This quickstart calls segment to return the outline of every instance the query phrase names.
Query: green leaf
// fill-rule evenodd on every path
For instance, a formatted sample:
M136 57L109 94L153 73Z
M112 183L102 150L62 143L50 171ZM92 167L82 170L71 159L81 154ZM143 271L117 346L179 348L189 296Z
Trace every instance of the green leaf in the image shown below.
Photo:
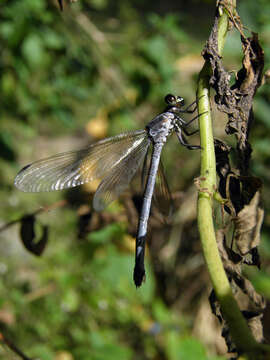
M122 224L120 223L116 223L108 225L107 226L97 231L91 232L88 237L88 239L92 242L90 243L100 244L104 244L111 241L113 239L111 238L117 239L121 239L124 233L124 229Z
M269 299L270 299L270 279L269 274L264 273L260 272L261 273L257 273L253 278L252 276L252 282L256 290L257 291L261 293L266 297Z
M46 59L47 59L46 53L44 48L44 44L41 38L37 35L33 33L29 35L28 35L24 41L22 47L22 52L26 60L31 67L35 68L44 64Z
M257 97L259 98L256 98L254 106L255 106L256 113L256 117L258 117L260 121L264 124L267 129L270 129L270 120L269 115L270 109L269 102L265 100L265 99L261 97L262 98Z
M207 360L207 357L206 352L203 346L200 342L195 339L191 337L182 338L182 339L175 333L170 333L168 341L168 350L170 357L171 360Z
M80 299L77 293L73 290L69 288L65 293L61 303L62 306L65 311L72 312L76 311L79 307L80 303Z
M113 333L106 331L102 331L98 332L96 331L91 333L91 348L92 350L91 359L98 360L116 360L123 359L127 360L132 358L132 351L128 348L112 342L113 338L114 338Z
M56 50L63 48L64 44L64 42L61 36L56 32L49 29L46 29L42 34L42 36L44 43L48 48Z

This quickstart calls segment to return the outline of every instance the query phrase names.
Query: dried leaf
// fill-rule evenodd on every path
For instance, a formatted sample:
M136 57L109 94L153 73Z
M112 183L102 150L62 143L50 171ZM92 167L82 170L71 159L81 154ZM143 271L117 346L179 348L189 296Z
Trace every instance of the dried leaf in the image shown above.
M34 215L30 215L22 218L21 223L21 227L20 234L23 242L26 248L29 249L35 237L34 225L35 221L35 217Z
M259 245L260 241L260 230L263 222L264 210L260 206L260 193L258 190L248 205L245 205L243 209L239 212L237 216L234 220L235 226L235 235L234 237L236 245L241 255L244 255L251 251L254 248Z
M43 252L46 246L48 239L48 227L44 225L42 228L42 233L41 237L39 241L36 241L36 236L34 227L35 225L35 216L33 215L29 215L22 218L21 223L20 235L25 248L35 255L40 256Z
M263 332L262 320L263 314L261 313L249 311L243 311L242 313L247 320L249 328L250 328L253 335L256 341L262 343L264 339Z
M243 257L235 252L229 247L226 244L226 239L223 231L219 230L217 233L217 238L219 251L222 259L225 270L231 282L233 280L236 286L233 291L236 292L236 287L240 289L244 294L248 296L250 302L243 302L239 304L241 310L247 310L247 309L261 312L265 307L265 300L261 295L256 292L251 282L247 279L241 274L241 267L243 262L245 262ZM245 308L242 308L244 304Z
M264 54L263 50L260 45L258 39L258 34L253 33L251 38L245 39L242 36L242 40L244 56L242 63L243 67L245 71L245 77L240 87L243 92L248 92L254 86L254 82L260 85L260 81L262 76L261 72L263 68L260 67L264 65ZM256 79L257 74L259 69L260 74L258 79Z

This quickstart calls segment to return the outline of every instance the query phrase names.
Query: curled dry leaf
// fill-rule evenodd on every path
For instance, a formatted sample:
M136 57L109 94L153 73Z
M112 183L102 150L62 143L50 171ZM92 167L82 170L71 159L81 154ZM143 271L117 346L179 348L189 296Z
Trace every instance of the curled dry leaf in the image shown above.
M217 43L218 25L218 20L216 17L213 29L210 36L203 53L205 60L209 61L212 69L212 74L210 82L216 93L215 100L219 111L226 113L228 116L228 122L226 128L226 134L235 134L237 139L237 149L239 160L240 175L246 175L248 171L250 158L252 150L248 138L254 116L252 107L253 99L257 90L261 83L264 64L264 53L259 43L257 34L253 33L251 37L247 38L241 36L243 51L244 55L241 68L236 75L234 84L231 86L231 73L225 70L222 61L222 57L219 55Z
M234 237L235 243L241 255L245 255L246 254L259 245L260 241L260 230L262 225L264 214L264 210L260 206L260 193L261 192L257 191L252 199L249 204L244 206L244 207L238 214L234 219L235 229L235 235Z
M35 224L36 220L34 215L27 215L29 216L24 216L21 221L21 226L20 233L22 241L26 249L32 253L38 256L40 256L43 252L47 244L48 240L48 227L44 225L42 227L42 234L40 240L36 240L35 228Z
M263 50L260 45L258 39L258 34L254 33L253 32L252 37L246 39L242 37L242 43L244 55L242 62L243 67L242 70L244 73L244 78L240 86L241 91L246 93L253 89L255 83L257 87L261 84L262 72L263 67L264 63L264 54ZM257 75L259 77L256 79Z

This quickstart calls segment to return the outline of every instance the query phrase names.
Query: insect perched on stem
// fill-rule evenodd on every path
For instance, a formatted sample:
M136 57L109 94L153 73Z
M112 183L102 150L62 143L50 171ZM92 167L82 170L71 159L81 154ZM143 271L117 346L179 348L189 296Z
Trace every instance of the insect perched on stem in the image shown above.
M94 195L93 206L95 210L101 211L124 191L147 156L150 145L152 145L151 160L147 175L139 221L136 242L135 267L133 276L136 287L140 286L145 277L144 256L147 227L155 184L157 175L159 179L158 184L160 194L165 198L169 199L169 190L161 167L159 167L162 149L170 133L175 132L181 144L189 149L200 149L199 145L192 145L187 142L184 135L191 135L197 131L190 133L185 129L197 116L187 122L180 117L182 113L193 113L197 108L191 109L193 103L183 110L184 101L182 97L169 94L164 98L167 106L163 112L155 117L149 122L144 130L129 132L105 139L93 144L82 150L62 153L48 158L37 161L24 167L17 175L14 183L17 188L26 192L39 192L60 190L70 188L90 182L96 179L102 179ZM147 161L144 161L144 174L146 170Z

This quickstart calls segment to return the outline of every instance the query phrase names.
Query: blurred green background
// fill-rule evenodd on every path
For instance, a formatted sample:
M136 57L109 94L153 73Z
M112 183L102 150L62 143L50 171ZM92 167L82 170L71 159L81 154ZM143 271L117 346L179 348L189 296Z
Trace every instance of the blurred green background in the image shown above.
M81 148L94 141L129 130L140 129L155 115L164 109L163 97L169 92L182 95L188 104L195 99L196 80L203 63L200 54L210 32L216 2L207 0L176 1L79 0L74 4L64 3L64 12L60 12L56 0L2 0L0 4L0 166L1 196L0 213L0 330L30 357L45 360L89 359L94 360L150 359L163 360L194 359L198 360L215 359L226 350L218 325L209 308L208 297L211 288L201 252L196 225L196 189L192 181L199 173L199 152L192 152L180 146L173 136L165 148L163 160L176 207L172 225L165 226L154 211L150 222L149 247L147 254L147 281L136 291L132 281L134 261L134 238L137 222L138 184L131 185L131 189L101 214L91 212L92 187L62 192L39 194L24 194L13 187L13 179L22 166L37 159L64 151ZM262 257L262 271L250 271L249 275L258 290L270 300L270 252L269 235L270 231L269 200L270 194L269 139L270 121L269 86L267 82L258 91L254 106L256 120L252 134L254 175L261 177L264 182L263 196L266 210L260 249ZM247 0L239 2L239 12L243 22L249 29L258 33L265 52L267 70L270 62L270 3L266 0L255 1ZM37 241L43 238L44 251L38 257L26 249L21 239L19 218L39 210L34 222ZM235 71L241 67L241 46L238 33L234 30L229 34L224 53L224 61L228 69ZM224 134L225 118L216 111L213 103L215 136L233 144L234 140ZM16 355L5 346L0 346L0 359L17 359ZM44 226L48 227L48 243L44 234ZM194 136L190 141L198 144L198 137ZM266 320L266 338L269 332ZM48 206L50 211L41 211Z

